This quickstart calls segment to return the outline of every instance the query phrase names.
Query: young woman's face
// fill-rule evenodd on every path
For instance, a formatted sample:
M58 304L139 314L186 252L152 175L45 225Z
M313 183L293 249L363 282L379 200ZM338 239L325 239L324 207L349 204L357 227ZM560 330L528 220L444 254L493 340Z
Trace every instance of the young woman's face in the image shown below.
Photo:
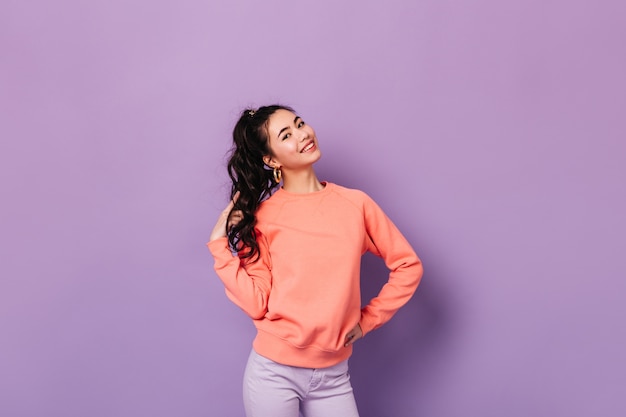
M316 136L314 130L308 125L298 116L292 112L286 110L280 109L270 116L268 123L269 145L273 155L265 157L265 163L271 167L278 167L287 171L308 168L321 157L321 153L319 149Z

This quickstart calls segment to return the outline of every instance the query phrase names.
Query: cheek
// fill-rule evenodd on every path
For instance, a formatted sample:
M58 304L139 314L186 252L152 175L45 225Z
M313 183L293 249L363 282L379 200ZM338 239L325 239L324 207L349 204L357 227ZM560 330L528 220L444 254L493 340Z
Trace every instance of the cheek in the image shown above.
M275 147L274 152L274 153L279 159L281 158L288 157L288 156L296 151L296 144L292 141L286 141Z

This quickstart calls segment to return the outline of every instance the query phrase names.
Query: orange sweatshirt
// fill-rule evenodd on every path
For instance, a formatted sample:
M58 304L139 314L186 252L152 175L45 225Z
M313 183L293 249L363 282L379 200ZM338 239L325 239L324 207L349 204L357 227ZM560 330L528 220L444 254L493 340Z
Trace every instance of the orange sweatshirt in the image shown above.
M388 321L413 295L422 276L421 262L405 238L374 201L361 191L349 189L327 182L323 190L307 194L291 194L281 188L261 204L257 212L257 236L261 257L256 263L242 261L229 250L226 238L217 239L207 244L215 260L215 270L225 286L227 296L253 319L258 331L253 346L258 354L285 365L312 368L328 367L347 359L352 351L352 346L344 347L344 336L359 322L364 335ZM360 298L360 260L366 250L383 258L390 271L389 279L378 295L362 309Z

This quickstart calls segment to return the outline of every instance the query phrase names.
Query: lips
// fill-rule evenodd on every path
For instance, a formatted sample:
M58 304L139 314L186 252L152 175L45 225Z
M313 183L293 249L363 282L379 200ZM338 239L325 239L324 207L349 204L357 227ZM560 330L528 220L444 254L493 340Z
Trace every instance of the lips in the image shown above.
M315 147L315 145L314 141L310 141L300 152L301 153L305 153L311 150Z

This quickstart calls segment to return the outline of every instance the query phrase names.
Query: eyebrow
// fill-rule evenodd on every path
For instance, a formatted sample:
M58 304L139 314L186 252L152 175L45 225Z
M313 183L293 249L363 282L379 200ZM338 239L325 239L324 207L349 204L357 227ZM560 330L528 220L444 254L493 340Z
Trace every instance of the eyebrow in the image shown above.
M289 126L282 128L279 132L277 136L279 138L285 130L289 129ZM300 116L295 116L294 121L293 120L294 126L299 118L300 120Z

